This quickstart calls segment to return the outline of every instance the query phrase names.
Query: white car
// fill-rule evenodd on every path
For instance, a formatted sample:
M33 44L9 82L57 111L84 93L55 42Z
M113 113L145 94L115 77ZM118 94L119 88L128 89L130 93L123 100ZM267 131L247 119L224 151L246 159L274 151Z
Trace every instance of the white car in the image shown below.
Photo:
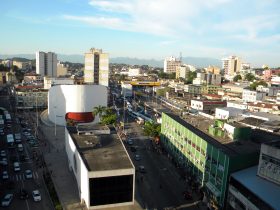
M32 192L32 196L34 201L37 202L41 201L41 195L39 191L40 190L35 190L33 191Z
M0 164L5 166L8 165L8 161L7 158L2 158L2 160L0 160Z
M13 194L6 194L2 200L1 203L2 206L9 206L10 205L13 198Z
M26 179L32 179L33 178L32 171L30 170L25 170L25 175Z
M6 157L6 151L5 150L1 150L1 154L0 152L1 157Z
M4 180L9 179L9 176L7 171L3 171L2 174L2 179Z

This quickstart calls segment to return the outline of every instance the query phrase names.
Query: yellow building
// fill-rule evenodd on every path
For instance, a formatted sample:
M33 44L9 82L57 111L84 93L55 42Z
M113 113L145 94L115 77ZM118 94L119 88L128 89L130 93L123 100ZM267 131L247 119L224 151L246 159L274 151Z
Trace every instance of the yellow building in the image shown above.
M221 74L221 69L218 67L209 65L207 68L205 68L206 73L219 74Z
M109 57L108 53L104 53L103 54L102 49L99 49L91 48L89 53L85 53L85 61L84 78L84 82L86 83L103 85L108 87L109 71Z
M190 74L190 69L189 67L185 65L180 65L182 66L176 66L176 79L180 78L184 78L184 79L188 78L189 72Z

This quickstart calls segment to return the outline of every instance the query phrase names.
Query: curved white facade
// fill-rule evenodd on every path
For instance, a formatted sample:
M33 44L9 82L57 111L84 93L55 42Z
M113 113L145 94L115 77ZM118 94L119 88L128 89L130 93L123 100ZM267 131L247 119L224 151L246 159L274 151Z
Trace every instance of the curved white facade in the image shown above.
M92 112L94 107L101 105L102 106L107 106L107 87L100 85L58 85L50 88L48 96L48 115L50 120L58 125L65 125L65 114L69 112L75 112L79 113L84 112ZM95 119L96 122L99 119Z

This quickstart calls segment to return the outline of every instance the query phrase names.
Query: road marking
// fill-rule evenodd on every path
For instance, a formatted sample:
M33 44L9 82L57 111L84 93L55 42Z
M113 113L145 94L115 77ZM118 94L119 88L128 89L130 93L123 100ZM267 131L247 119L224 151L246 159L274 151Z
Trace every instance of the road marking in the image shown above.
M27 201L28 200L25 200L27 208L29 210L29 205Z
M33 173L34 178L37 179L38 179L39 176L38 175L37 171Z

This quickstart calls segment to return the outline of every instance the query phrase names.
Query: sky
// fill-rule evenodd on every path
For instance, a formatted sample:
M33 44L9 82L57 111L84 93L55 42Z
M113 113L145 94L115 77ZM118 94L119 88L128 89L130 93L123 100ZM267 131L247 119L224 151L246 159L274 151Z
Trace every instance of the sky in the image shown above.
M13 0L1 1L0 23L1 27L0 36L0 54L32 54L38 51L51 51L60 54L85 54L91 47L100 48L109 53L111 57L127 57L163 59L171 55L179 57L181 51L183 57L207 57L220 59L226 56L233 55L241 57L244 62L251 63L255 67L266 64L272 67L280 66L280 0L274 0L149 0Z

